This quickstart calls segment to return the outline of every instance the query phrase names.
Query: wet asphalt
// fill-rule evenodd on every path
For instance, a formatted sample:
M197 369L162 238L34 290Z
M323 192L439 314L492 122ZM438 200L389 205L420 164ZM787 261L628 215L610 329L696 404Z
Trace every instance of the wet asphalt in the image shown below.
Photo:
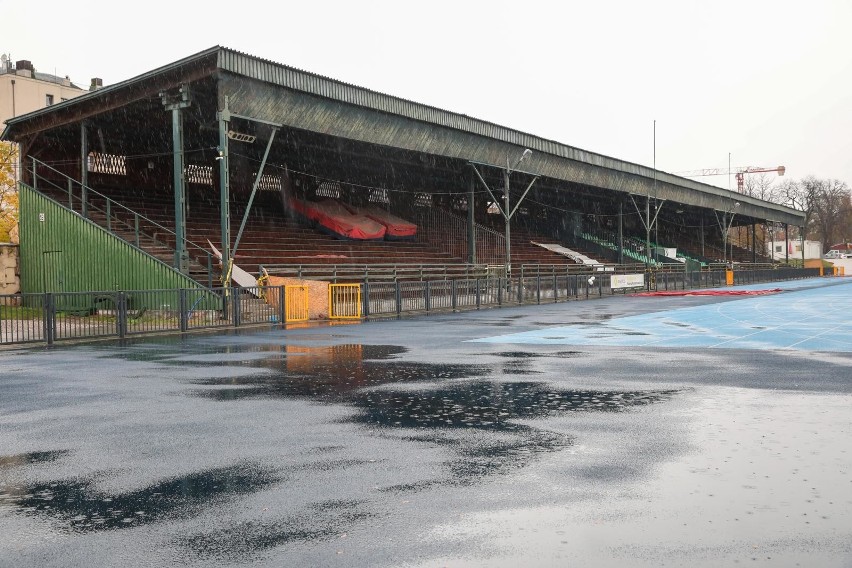
M673 308L733 301L729 298L616 298L330 326L257 330L0 352L0 566L131 566L852 566L852 354L785 350L687 349L474 343L469 340L554 326L595 326L610 319Z

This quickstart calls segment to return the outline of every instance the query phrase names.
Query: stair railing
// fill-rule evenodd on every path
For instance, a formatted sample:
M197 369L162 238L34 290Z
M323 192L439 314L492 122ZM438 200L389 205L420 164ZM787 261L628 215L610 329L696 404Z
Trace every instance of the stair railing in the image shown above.
M168 249L174 257L175 248L151 234L142 230L143 223L173 237L176 244L177 237L174 231L160 224L70 177L66 174L32 156L32 163L33 189L43 193L39 186L39 181L49 185L58 190L67 192L68 204L57 202L62 206L79 213L84 217L94 222L89 213L94 210L105 215L104 228L115 236L140 249L140 243L143 238L148 239L154 244ZM192 249L202 258L206 260L206 276L208 287L213 287L214 265L212 252L188 240L184 239L188 249ZM133 231L133 241L129 241L113 230L113 222ZM46 175L40 175L38 170L46 170L60 176L61 184ZM132 222L120 217L115 211L122 211L132 216ZM96 205L92 197L93 195L103 201L103 208ZM80 186L80 197L74 195L74 185ZM75 207L75 198L79 207L79 212ZM194 262L205 268L196 258Z

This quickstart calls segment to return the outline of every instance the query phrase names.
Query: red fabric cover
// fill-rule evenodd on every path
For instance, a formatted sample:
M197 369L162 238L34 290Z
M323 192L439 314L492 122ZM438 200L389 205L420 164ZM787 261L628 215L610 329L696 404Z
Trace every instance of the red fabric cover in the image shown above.
M384 238L386 228L372 219L350 213L341 203L333 200L325 200L321 202L314 202L291 199L291 206L294 210L329 231L336 235L355 240L375 240Z
M364 216L377 222L386 227L387 231L386 236L396 238L413 238L417 232L417 225L405 220L377 207L358 207L347 205L346 207L354 214Z
M645 292L630 294L630 296L650 296L654 297L677 296L750 296L772 294L784 291L779 288L771 288L773 289L753 290L696 290L674 291L661 291Z

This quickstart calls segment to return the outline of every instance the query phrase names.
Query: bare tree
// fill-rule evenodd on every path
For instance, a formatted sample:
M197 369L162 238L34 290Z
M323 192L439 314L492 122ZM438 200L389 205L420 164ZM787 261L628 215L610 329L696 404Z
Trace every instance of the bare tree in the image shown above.
M850 235L850 221L852 221L852 207L850 203L850 190L846 182L834 179L819 179L812 175L798 181L787 180L778 186L778 194L775 201L801 211L805 214L806 237L815 237L823 243L823 252L833 244L840 241L845 242Z

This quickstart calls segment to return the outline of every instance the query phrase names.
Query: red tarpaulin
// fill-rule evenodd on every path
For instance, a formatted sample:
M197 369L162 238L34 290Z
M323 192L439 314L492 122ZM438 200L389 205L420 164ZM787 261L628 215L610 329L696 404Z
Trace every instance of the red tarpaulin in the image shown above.
M358 207L346 205L346 208L354 214L366 217L373 220L386 227L385 239L390 240L406 240L415 238L417 231L417 225L405 220L377 207Z
M351 213L339 202L332 200L326 200L319 202L303 201L295 198L290 200L291 208L309 220L315 223L318 228L335 236L345 238L357 240L378 240L384 238L386 231L384 226L369 218Z
M642 292L629 295L633 296L657 296L661 297L670 296L748 296L772 294L782 292L781 288L772 288L774 289L756 290L701 290L667 291Z

